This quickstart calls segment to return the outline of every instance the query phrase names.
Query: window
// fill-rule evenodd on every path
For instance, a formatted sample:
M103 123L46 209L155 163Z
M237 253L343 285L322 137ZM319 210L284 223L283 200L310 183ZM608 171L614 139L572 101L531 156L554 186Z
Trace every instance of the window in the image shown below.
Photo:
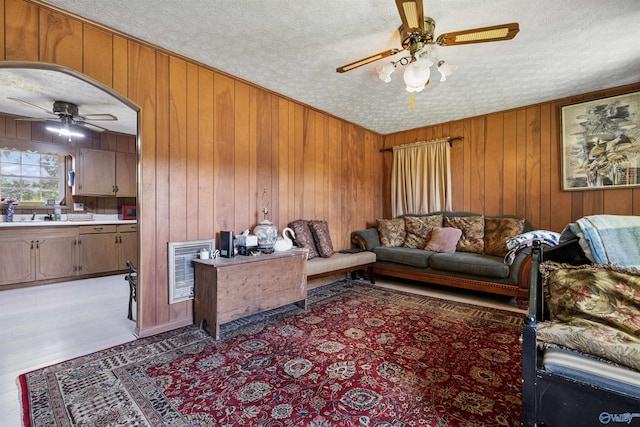
M15 197L20 201L45 202L49 199L54 199L57 204L63 199L65 194L64 179L64 156L53 154L42 154L34 152L4 149L0 149L0 196L5 197Z

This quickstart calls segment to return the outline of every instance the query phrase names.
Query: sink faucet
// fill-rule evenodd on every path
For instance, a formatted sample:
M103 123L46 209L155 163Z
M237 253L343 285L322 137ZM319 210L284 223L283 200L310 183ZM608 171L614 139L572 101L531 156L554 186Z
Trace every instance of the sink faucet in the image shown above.
M33 212L31 219L32 221L35 220L36 212Z

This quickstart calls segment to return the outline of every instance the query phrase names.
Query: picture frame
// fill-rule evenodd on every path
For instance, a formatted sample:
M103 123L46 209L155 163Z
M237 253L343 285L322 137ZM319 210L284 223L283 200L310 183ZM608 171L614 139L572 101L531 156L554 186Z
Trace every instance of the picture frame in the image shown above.
M640 91L561 106L561 149L562 191L577 191L627 188L640 186Z

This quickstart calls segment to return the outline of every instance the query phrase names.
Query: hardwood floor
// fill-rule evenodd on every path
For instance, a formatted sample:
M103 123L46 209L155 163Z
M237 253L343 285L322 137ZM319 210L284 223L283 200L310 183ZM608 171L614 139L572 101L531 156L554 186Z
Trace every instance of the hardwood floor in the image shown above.
M129 286L123 275L119 275L11 290L0 291L0 426L13 427L21 426L21 408L17 382L18 376L23 373L126 342L134 340L135 322L127 320Z
M0 292L0 426L7 427L21 426L21 407L17 379L20 374L119 344L134 340L135 322L127 320L128 284L122 275L119 275L11 290ZM510 299L457 290L393 281L377 278L376 282L378 286L463 302L520 312Z

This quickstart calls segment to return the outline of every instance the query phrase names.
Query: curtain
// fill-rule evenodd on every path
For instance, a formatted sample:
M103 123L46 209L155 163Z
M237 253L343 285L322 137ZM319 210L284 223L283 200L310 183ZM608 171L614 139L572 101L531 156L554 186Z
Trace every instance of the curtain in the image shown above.
M420 142L393 147L393 158L391 186L392 208L393 217L405 214L418 214L444 210L451 210L451 184L450 161L450 147L449 138Z

